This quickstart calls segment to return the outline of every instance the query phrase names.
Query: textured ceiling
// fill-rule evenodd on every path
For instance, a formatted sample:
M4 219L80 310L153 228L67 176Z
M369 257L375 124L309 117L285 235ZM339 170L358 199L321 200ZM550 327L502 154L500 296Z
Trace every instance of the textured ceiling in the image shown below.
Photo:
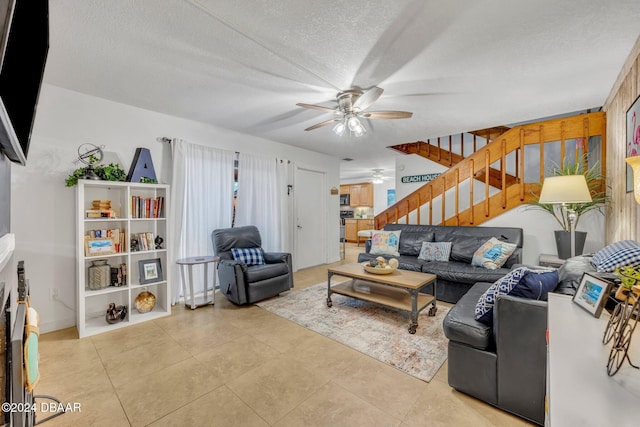
M269 0L55 0L50 1L50 52L44 81L75 91L176 116L187 118L331 155L356 159L340 164L343 179L369 175L372 168L392 169L394 154L386 146L602 106L640 31L640 0L392 0L345 1ZM356 86L366 89L375 85L386 90L370 110L412 110L414 118L399 120L364 120L368 133L362 138L334 135L329 125L306 133L304 128L332 118L331 114L296 107L297 102L335 106L336 92Z

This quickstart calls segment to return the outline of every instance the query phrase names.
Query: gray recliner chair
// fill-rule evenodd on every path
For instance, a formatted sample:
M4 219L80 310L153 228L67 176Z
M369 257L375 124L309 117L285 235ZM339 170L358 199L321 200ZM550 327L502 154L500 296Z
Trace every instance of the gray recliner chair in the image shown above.
M218 264L218 274L221 293L234 303L240 305L253 303L289 290L293 287L292 257L290 253L278 252L263 252L265 264L255 265L247 265L234 259L231 250L233 248L262 248L262 243L259 231L256 226L244 226L240 227L213 230L212 238L215 255L221 258Z

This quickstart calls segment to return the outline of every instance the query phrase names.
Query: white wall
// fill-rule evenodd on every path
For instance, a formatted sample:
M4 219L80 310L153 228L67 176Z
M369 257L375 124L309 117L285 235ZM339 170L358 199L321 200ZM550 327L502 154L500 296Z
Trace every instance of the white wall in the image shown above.
M34 306L40 313L42 333L72 326L76 324L75 231L75 188L66 188L64 181L70 172L80 166L71 164L77 156L77 147L83 143L104 144L106 151L117 152L124 170L128 172L136 147L149 147L159 182L167 182L170 162L168 144L157 143L156 138L161 136L182 138L191 142L260 155L277 156L289 159L297 165L327 172L328 181L325 195L327 224L338 224L339 197L330 195L330 188L339 186L339 159L267 140L253 137L199 123L93 97L45 84L41 93L26 167L12 165L12 230L16 235L16 260L24 260L31 286L31 298ZM339 260L339 227L328 227L327 263ZM60 298L64 303L49 300L49 290L53 287L60 288Z

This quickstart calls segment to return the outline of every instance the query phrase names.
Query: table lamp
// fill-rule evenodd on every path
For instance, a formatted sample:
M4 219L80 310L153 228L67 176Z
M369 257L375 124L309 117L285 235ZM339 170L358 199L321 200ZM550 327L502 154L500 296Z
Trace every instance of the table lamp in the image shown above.
M584 175L563 175L559 176L554 176L545 178L540 195L539 203L544 204L559 204L567 210L570 230L570 239L571 257L575 257L575 223L577 216L575 210L570 207L570 204L583 203L588 203L592 201L588 186Z
M633 182L634 194L636 202L640 205L640 156L635 156L633 157L629 157L625 159L626 163L632 168L633 176Z

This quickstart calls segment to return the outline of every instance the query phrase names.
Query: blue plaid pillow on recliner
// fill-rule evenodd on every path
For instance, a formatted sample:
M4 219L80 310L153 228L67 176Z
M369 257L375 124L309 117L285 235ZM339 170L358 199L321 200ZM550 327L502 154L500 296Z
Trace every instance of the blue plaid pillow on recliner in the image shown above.
M256 265L265 264L262 248L233 248L231 249L234 260L241 262L247 265Z

